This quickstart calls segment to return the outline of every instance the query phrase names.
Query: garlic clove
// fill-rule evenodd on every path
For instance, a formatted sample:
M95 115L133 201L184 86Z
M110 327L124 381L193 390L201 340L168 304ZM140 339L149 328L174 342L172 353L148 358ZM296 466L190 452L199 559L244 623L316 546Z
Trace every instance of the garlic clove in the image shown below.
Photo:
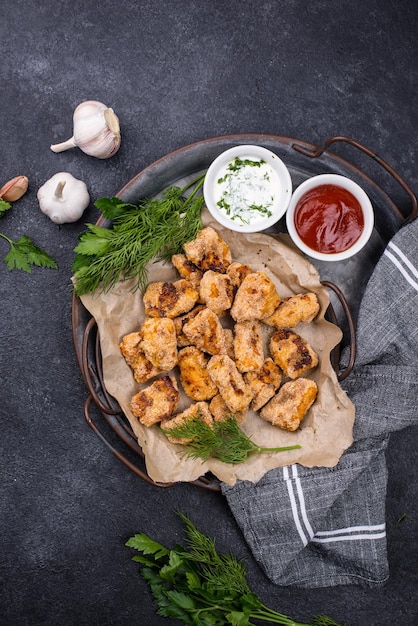
M17 176L5 183L0 190L0 198L7 202L13 202L21 198L27 191L29 182L27 176Z
M81 180L77 179L67 172L58 172L47 181L39 189L37 195L41 211L51 219L55 224L61 224L74 222L80 219L90 202L90 197L85 183Z
M60 152L77 146L88 155L103 159L113 156L118 150L120 146L121 140L119 119L111 108L100 102L91 100L79 104L74 111L73 118L73 137L67 141L57 144L51 145L51 150L55 152Z

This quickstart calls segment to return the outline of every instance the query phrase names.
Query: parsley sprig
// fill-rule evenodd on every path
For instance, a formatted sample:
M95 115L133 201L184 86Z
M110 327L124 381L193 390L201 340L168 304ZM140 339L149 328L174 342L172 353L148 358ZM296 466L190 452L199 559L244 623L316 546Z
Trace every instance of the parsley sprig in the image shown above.
M196 194L203 184L204 174L182 188L172 186L164 190L160 198L142 199L136 205L124 202L117 197L100 199L95 204L105 217L113 222L113 228L106 228L88 223L88 230L79 235L79 243L74 250L76 254L72 267L74 274L76 295L82 295L99 289L104 292L112 288L119 280L136 279L135 288L144 289L147 283L147 264L154 259L169 259L171 255L181 250L184 243L195 238L202 226L201 214L204 203L203 197ZM186 198L184 194L191 187L194 187Z
M171 550L144 534L136 534L127 541L125 545L141 553L131 558L141 565L141 574L148 584L155 602L158 607L157 614L164 617L177 619L187 626L213 626L217 625L248 626L253 624L252 619L288 626L340 626L336 621L325 615L315 616L309 624L299 622L266 606L251 589L246 579L247 571L243 562L230 553L219 553L216 548L214 539L200 532L185 514L178 513L185 525L186 547L177 545Z
M200 418L186 420L182 423L164 432L171 438L190 440L190 443L184 445L186 457L200 459L204 462L210 458L214 458L229 464L239 464L247 461L250 456L264 452L281 452L300 448L300 445L295 445L283 447L260 447L255 443L242 431L233 414L223 421L215 422L209 425Z
M33 242L30 237L24 235L15 241L4 234L0 232L0 237L9 244L9 251L4 260L9 270L17 269L31 274L33 266L44 267L54 269L58 267L56 261L44 250ZM3 217L12 206L11 204L0 199L0 218Z

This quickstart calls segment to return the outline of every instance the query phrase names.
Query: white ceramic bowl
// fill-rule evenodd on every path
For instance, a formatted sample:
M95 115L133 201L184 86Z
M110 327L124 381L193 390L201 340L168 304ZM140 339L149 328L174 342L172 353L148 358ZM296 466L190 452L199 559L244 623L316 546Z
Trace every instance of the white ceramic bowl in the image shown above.
M278 156L264 147L251 145L238 145L223 152L211 163L205 177L203 192L206 205L212 216L222 225L233 231L248 233L262 231L274 225L285 213L291 199L292 185L290 174L286 166ZM232 165L232 169L226 169Z
M322 174L310 178L300 184L293 193L286 215L286 223L288 232L293 241L302 252L311 257L318 260L333 261L341 261L351 257L358 253L367 243L372 233L374 224L374 213L372 205L366 193L359 185L349 178L335 174ZM323 185L334 185L344 189L351 193L360 205L363 214L364 224L362 231L358 239L348 248L338 252L322 252L314 249L302 240L296 229L295 222L295 212L301 199L309 192ZM334 228L338 229L337 222Z

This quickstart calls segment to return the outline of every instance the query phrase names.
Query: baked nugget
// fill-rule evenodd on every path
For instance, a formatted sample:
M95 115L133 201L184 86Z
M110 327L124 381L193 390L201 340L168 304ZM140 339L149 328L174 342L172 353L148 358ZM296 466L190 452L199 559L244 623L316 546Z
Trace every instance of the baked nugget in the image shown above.
M218 393L217 388L207 372L207 365L209 358L198 348L194 346L190 346L182 349L178 354L178 363L180 374L180 381L187 396L192 399L198 401L209 400Z
M182 254L174 254L171 259L172 263L179 273L181 277L190 281L195 289L198 290L199 286L203 273L196 265L187 259L186 255Z
M205 308L183 326L183 332L193 345L208 353L213 355L222 353L226 351L225 342L224 330L217 315L209 309Z
M150 317L162 317L173 318L183 314L191 310L195 305L199 297L199 294L190 281L185 279L181 279L174 282L154 282L149 284L146 289L143 298L145 310L145 314Z
M309 323L314 319L320 310L320 306L316 294L309 292L292 296L282 299L275 311L271 316L263 320L265 323L278 329L289 328L293 328L301 322Z
M236 322L255 320L261 320L272 315L280 301L280 297L277 292L275 285L266 273L262 271L258 271L249 274L246 276L238 289L231 310L231 315Z
M211 227L206 227L201 230L193 241L184 244L183 249L189 261L190 261L203 271L211 270L222 273L225 273L232 260L232 256L229 247L217 232Z
M133 371L133 375L135 380L140 383L144 383L151 378L156 376L161 373L161 370L153 365L146 357L142 349L142 332L133 332L124 336L119 346L122 354L126 361Z
M282 329L275 332L270 340L270 350L273 360L283 371L285 375L292 379L295 379L305 372L317 366L318 362L318 357L315 351L311 347L308 342L295 332L289 329Z
M236 419L237 423L240 424L246 419L247 410L240 411L235 413L232 413L225 403L225 402L220 394L216 394L212 399L209 404L209 408L215 422L221 422L227 419L232 416Z
M185 314L175 318L173 320L175 327L177 339L177 343L178 347L184 347L188 346L192 343L188 337L184 334L183 330L183 326L205 308L205 306L199 304L192 309L192 310Z
M259 411L261 407L265 405L274 395L281 384L282 379L282 375L281 371L271 358L267 358L260 369L256 371L251 371L244 374L244 378L246 382L253 394L253 399L251 403L251 408L255 411Z
M245 383L233 360L229 358L226 354L213 355L208 364L208 371L210 376L216 385L226 405L234 414L247 409L252 399L252 393Z
M230 279L228 275L219 273L212 270L208 270L203 275L200 284L200 300L210 309L219 315L230 309L233 301L234 293L233 287Z
M232 284L234 288L238 288L241 284L245 277L249 274L253 272L251 266L237 262L234 262L229 265L227 269L227 273L230 278Z
M250 371L259 370L262 366L264 362L264 351L263 344L262 323L256 320L251 321L237 322L234 329L235 334L234 339L234 351L236 366L241 373Z
M168 318L147 318L144 322L141 329L142 337L142 342L141 346L147 359L156 367L163 371L168 371L175 367L177 363L177 339L173 320Z
M178 426L181 426L189 420L202 420L210 427L213 423L213 419L206 402L203 401L193 404L181 413L179 413L172 417L161 422L160 426L167 436L168 440L172 443L186 445L192 441L192 439L183 437L175 438L169 435L170 430Z
M143 425L149 427L163 420L170 418L177 408L180 400L177 383L174 377L165 376L153 382L153 383L133 396L130 406L133 415L136 416Z
M295 431L299 426L301 422L317 397L317 386L315 382L306 378L299 378L299 379L285 383L270 402L262 408L260 415L263 419L269 422L274 426L281 428L288 431Z

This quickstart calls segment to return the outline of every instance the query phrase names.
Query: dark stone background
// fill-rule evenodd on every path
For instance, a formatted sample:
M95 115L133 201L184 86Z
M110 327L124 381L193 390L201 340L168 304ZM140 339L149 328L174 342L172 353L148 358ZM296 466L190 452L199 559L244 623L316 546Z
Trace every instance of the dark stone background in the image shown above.
M250 582L267 604L302 621L317 613L327 613L352 626L418 624L416 428L393 435L387 453L389 471L387 525L391 578L384 588L372 590L354 587L311 590L278 588L270 584L252 558L222 496L186 484L163 490L149 486L125 468L87 427L82 413L87 392L75 358L71 325L71 266L77 234L100 215L92 204L99 197L113 195L141 169L176 148L214 136L245 132L276 134L319 144L338 133L356 138L385 158L418 192L417 145L418 109L417 105L418 11L415 0L253 1L150 0L50 1L3 0L0 22L0 170L2 182L22 173L31 179L28 193L1 222L1 231L16 239L26 233L58 259L59 271L37 269L30 275L0 266L1 397L0 566L0 624L6 626L153 625L171 622L155 615L155 607L124 542L134 533L144 531L170 546L182 538L182 524L174 512L178 508L190 516L202 530L216 537L218 547L247 558ZM113 107L120 118L123 137L121 149L111 160L97 160L77 150L55 155L48 146L72 135L72 111L85 99L98 99ZM68 171L86 182L93 201L79 223L57 227L38 210L37 188L58 171ZM395 185L394 200L408 206L404 193ZM386 186L387 176L372 169L374 178ZM5 257L8 245L0 240L0 255Z

